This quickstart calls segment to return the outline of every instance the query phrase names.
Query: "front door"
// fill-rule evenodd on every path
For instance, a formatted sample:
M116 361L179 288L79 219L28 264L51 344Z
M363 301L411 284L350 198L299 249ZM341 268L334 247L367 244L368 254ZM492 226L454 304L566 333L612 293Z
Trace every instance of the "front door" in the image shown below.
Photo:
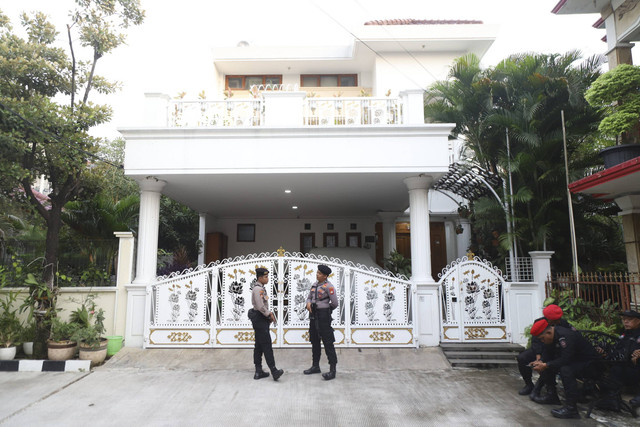
M442 312L442 323L441 338L442 342L457 342L476 341L495 342L508 341L509 335L505 319L505 309L503 302L504 283L499 271L492 266L488 261L475 258L470 254L471 260L465 257L452 263L450 268L444 272L439 282Z

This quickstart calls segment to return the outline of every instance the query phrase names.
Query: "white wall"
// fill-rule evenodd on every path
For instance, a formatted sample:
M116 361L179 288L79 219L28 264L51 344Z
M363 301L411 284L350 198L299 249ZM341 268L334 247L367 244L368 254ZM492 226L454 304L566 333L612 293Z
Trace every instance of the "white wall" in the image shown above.
M383 96L391 88L391 96L397 96L399 91L410 89L424 89L437 80L442 80L446 77L449 68L454 58L463 54L463 52L457 53L448 52L441 54L434 53L414 54L415 59L402 51L401 53L384 53L384 59L376 56L375 65L375 72L376 80L373 86L375 96Z
M346 232L359 232L362 236L362 245L365 246L365 236L375 236L375 219L368 219L364 218L354 219L245 219L222 218L215 221L207 221L207 232L220 231L228 236L228 256L233 257L246 254L276 251L281 246L289 252L296 252L300 250L300 233L315 233L316 247L323 247L323 233L338 233L338 247L346 247ZM246 223L256 224L256 242L237 242L237 224L248 224ZM368 250L371 257L375 260L375 243ZM327 223L334 223L334 230L327 230ZM306 223L312 224L310 230L303 229ZM357 228L353 230L349 229L352 223L357 224Z

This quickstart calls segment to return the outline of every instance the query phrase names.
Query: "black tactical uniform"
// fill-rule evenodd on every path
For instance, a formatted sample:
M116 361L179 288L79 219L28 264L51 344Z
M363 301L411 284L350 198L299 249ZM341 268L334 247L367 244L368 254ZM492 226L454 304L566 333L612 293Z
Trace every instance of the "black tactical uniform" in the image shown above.
M531 337L531 347L519 353L517 357L518 369L526 385L518 391L520 395L528 395L535 389L532 380L532 370L529 364L542 356L544 345L540 339L536 337ZM539 318L534 321L540 320Z
M610 369L609 377L619 390L624 385L629 385L640 384L640 361L635 364L631 362L631 356L634 351L640 349L640 328L631 330L625 330L616 346L615 351L621 363L615 365Z
M553 383L555 375L559 373L565 390L566 406L558 410L552 410L552 415L562 418L575 416L579 417L577 410L578 393L577 378L593 377L595 375L596 363L602 358L589 342L577 331L561 326L555 326L553 343L552 345L553 355L551 359L545 362L548 368L541 373L545 385Z
M333 377L335 377L335 369L337 362L337 357L334 345L335 338L333 329L331 326L332 318L331 313L338 305L338 301L334 286L328 280L321 283L317 282L312 286L306 302L311 303L312 311L310 317L309 339L312 345L312 368L305 371L305 374L320 372L319 363L321 356L321 340L325 350Z

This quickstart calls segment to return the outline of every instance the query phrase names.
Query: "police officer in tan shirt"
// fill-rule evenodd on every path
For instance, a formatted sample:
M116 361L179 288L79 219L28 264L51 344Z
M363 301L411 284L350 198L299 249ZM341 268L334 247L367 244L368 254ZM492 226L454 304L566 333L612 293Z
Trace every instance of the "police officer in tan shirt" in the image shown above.
M274 358L272 346L272 342L269 330L269 326L271 322L276 323L274 314L269 309L269 302L267 293L265 287L269 280L268 276L269 272L264 268L256 268L256 281L252 290L252 302L253 308L249 314L254 331L255 341L253 357L255 366L255 372L254 379L262 379L270 375L262 369L262 356L263 354L275 382L285 373L282 369L277 369Z

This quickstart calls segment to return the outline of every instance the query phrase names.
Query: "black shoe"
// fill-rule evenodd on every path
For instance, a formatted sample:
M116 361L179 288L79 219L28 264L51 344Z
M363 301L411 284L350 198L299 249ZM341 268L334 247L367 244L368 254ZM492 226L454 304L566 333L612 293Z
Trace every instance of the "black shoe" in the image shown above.
M333 370L326 373L322 374L322 377L326 380L330 380L335 379L336 375L336 371L334 370Z
M281 369L274 369L276 370L272 370L272 372L273 380L276 381L283 375L284 371Z
M269 373L261 370L262 371L256 371L254 375L254 380L258 380L264 378L269 377Z
M577 407L573 406L564 406L564 407L556 409L551 410L551 414L556 418L568 419L571 418L580 418L579 411L578 413Z
M542 404L555 404L553 405L561 404L561 402L557 394L555 393L549 393L543 396L535 396L532 400L537 403Z
M640 407L640 395L638 395L630 400L629 403L633 409Z
M315 365L304 371L302 372L306 375L321 373L320 367L316 365Z
M533 383L528 383L522 388L518 391L518 394L524 396L524 395L528 395L532 393L534 389L534 387Z

